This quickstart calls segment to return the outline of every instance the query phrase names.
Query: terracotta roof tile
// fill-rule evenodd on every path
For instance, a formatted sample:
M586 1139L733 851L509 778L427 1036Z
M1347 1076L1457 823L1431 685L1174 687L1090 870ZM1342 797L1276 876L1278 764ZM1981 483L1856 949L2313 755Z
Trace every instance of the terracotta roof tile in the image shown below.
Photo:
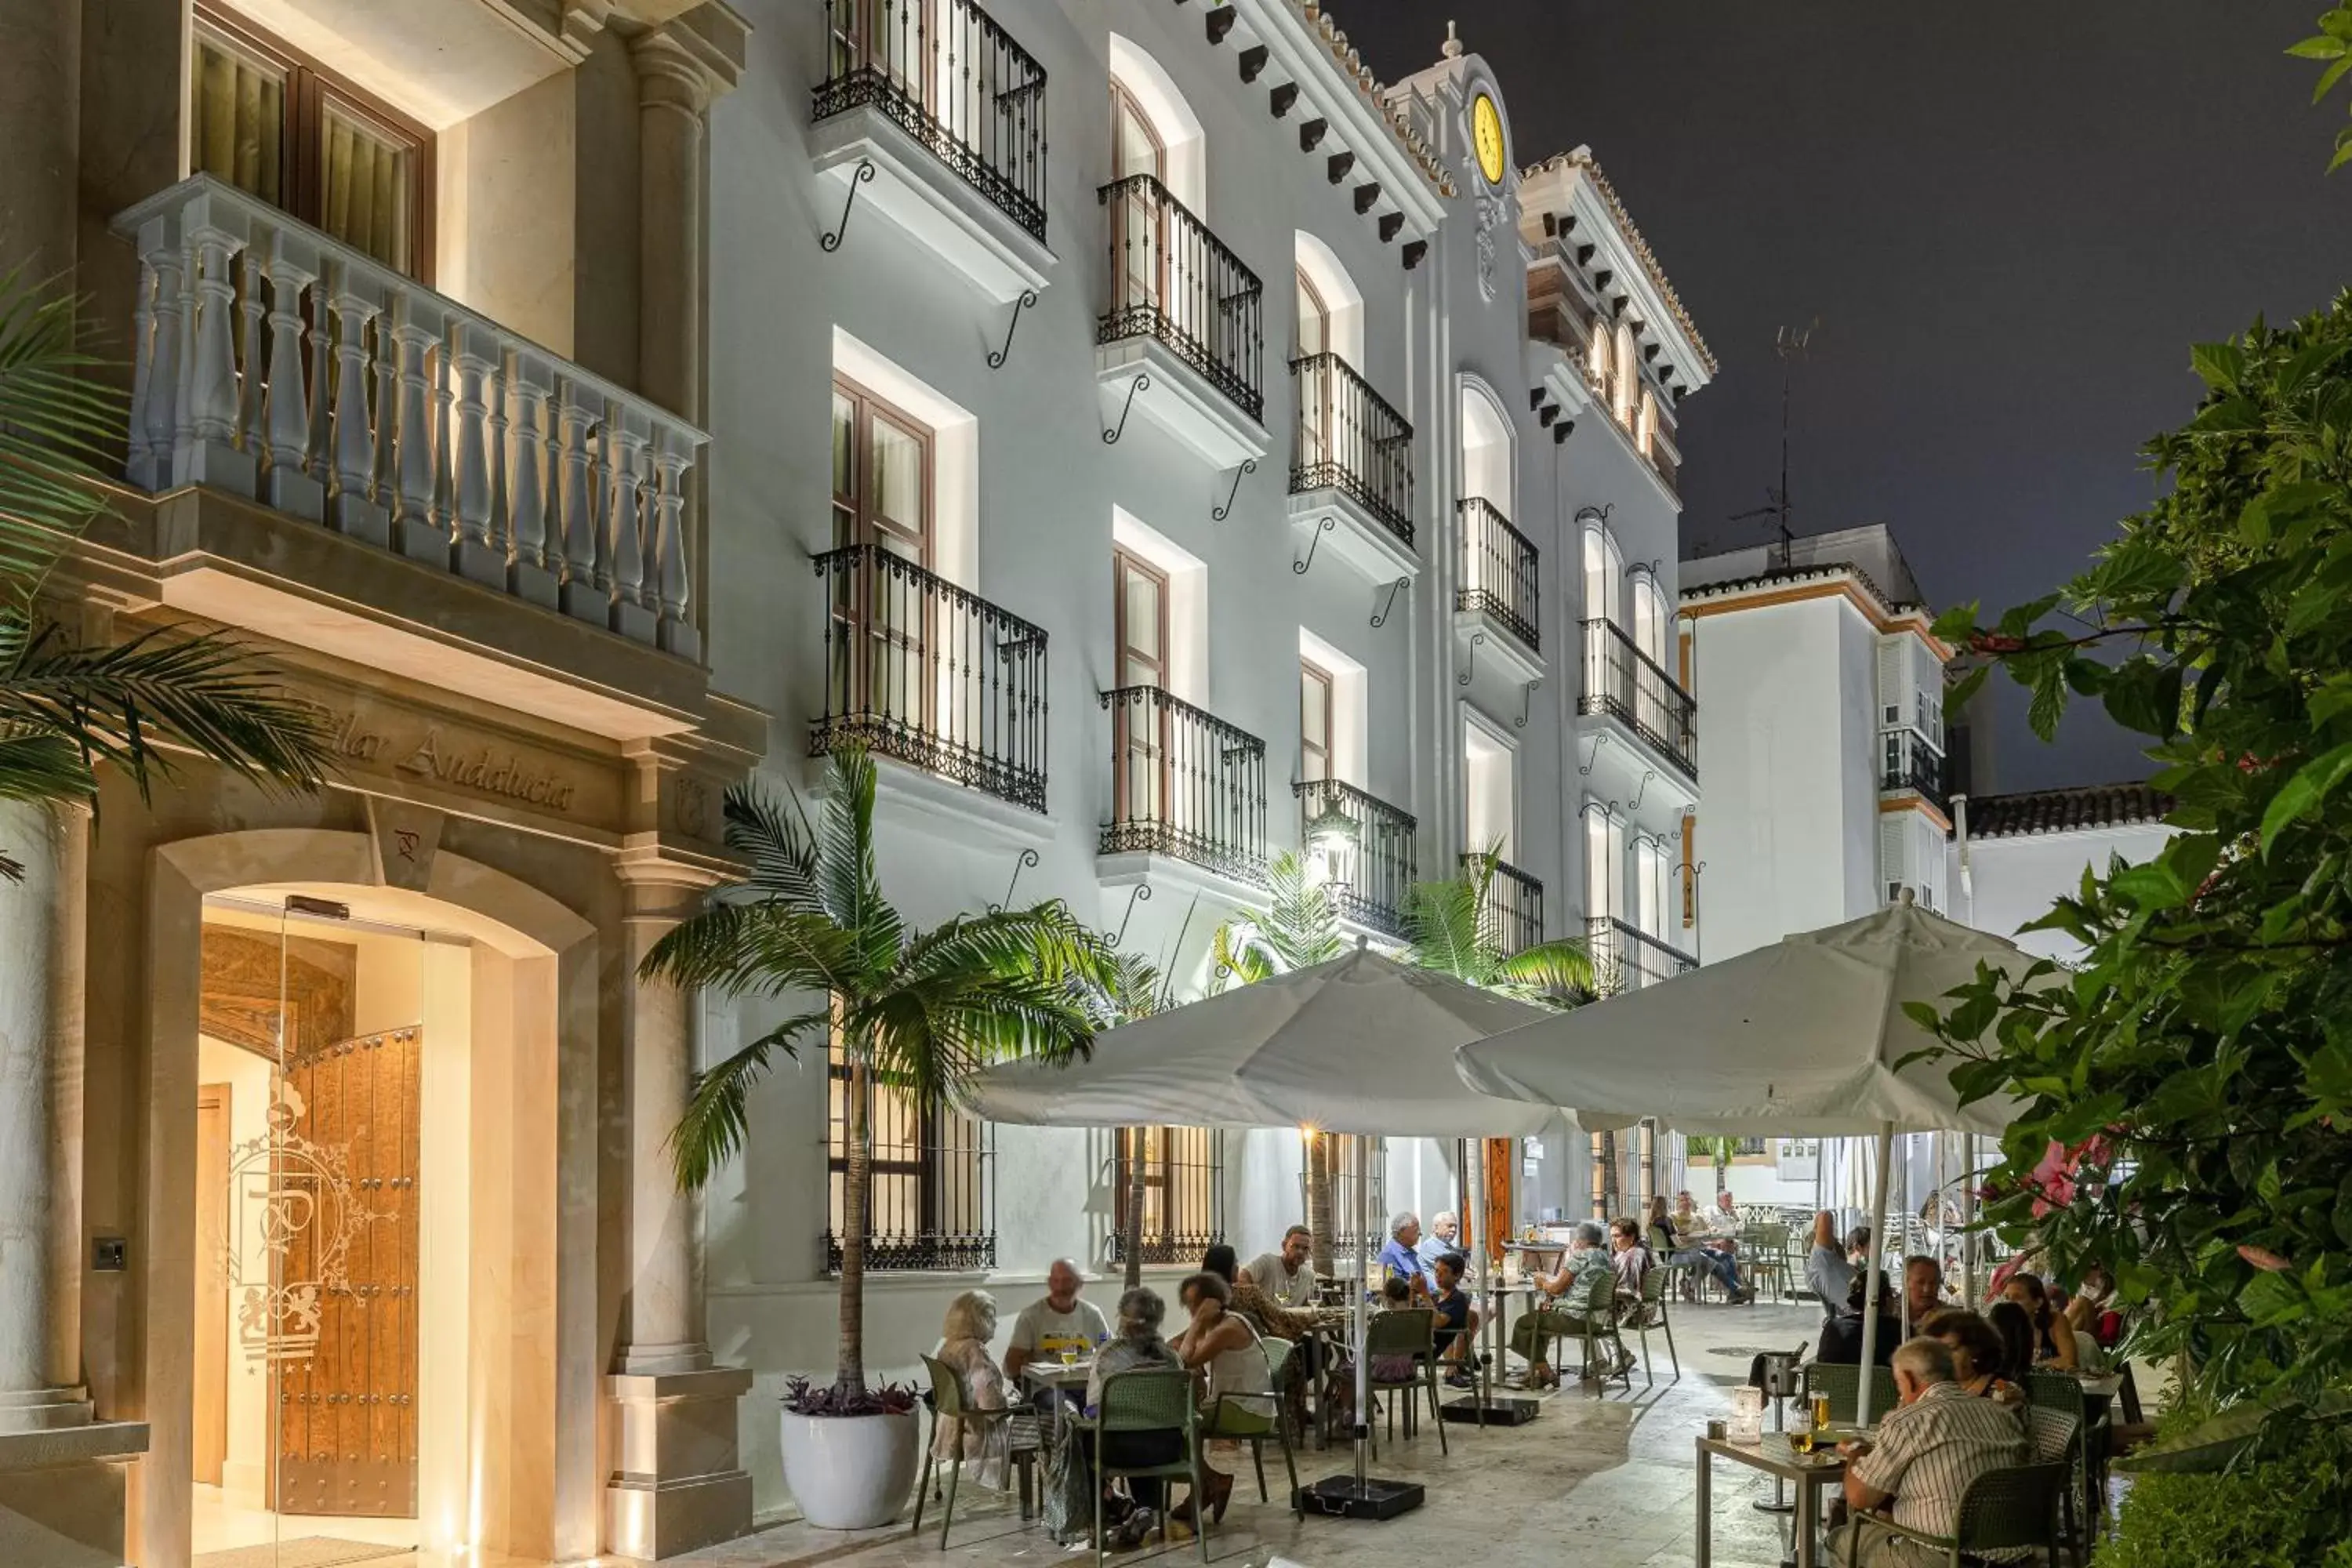
M2136 824L2157 824L2172 809L2173 798L2143 784L2120 784L1970 797L1966 805L1969 838L1978 838L2081 831Z

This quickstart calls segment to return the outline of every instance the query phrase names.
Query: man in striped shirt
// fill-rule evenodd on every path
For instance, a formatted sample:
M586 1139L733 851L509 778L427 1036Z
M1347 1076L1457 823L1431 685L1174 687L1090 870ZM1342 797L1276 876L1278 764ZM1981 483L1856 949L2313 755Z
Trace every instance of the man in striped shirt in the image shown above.
M1915 1337L1895 1352L1893 1368L1901 1404L1887 1414L1874 1440L1841 1446L1851 1459L1844 1479L1844 1496L1854 1516L1829 1539L1833 1563L1847 1563L1850 1537L1859 1536L1856 1562L1864 1568L1925 1568L1946 1562L1947 1554L1890 1533L1871 1516L1874 1510L1907 1529L1946 1538L1956 1532L1962 1497L1972 1481L1990 1470L2028 1463L2031 1456L2014 1414L1991 1400L1972 1396L1958 1384L1950 1349L1938 1341ZM1985 1553L1991 1561L2021 1561L2032 1555L2029 1548Z

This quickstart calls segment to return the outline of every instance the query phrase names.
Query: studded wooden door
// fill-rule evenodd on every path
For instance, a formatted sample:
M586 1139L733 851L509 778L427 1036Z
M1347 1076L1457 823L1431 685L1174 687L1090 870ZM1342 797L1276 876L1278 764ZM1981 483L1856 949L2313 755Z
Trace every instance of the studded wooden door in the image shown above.
M417 1201L421 1032L411 1027L312 1047L290 1056L284 1074L288 1105L299 1107L285 1146L314 1152L309 1163L281 1157L272 1184L295 1192L310 1181L339 1186L349 1213L341 1223L291 1226L280 1268L287 1281L316 1281L317 1343L309 1357L277 1362L278 1440L275 1447L274 1509L300 1515L416 1516L419 1214Z

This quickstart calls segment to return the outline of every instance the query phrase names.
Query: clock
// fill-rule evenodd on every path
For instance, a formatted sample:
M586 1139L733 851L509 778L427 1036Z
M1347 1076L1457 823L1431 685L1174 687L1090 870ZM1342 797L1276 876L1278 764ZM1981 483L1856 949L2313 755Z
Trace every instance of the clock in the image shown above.
M1471 107L1472 137L1478 167L1489 184L1499 185L1504 179L1506 153L1503 127L1498 109L1491 96L1482 91L1474 98Z

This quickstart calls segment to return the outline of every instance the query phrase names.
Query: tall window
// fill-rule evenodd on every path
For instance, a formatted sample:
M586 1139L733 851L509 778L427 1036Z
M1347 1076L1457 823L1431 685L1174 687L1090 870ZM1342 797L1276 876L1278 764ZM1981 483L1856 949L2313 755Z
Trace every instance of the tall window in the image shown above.
M1586 839L1586 905L1588 916L1625 919L1628 911L1625 884L1626 849L1623 824L1597 803L1588 803L1584 815Z
M925 568L930 552L931 433L922 425L846 380L835 379L832 412L833 511L835 546L877 546L875 556L832 576L835 635L828 639L833 689L853 695L859 709L893 715L928 730L940 704L932 659L935 599L917 578L901 568L883 568L881 552Z
M1365 1267L1388 1239L1387 1225L1390 1217L1385 1194L1385 1140L1377 1136L1324 1134L1329 1166L1335 1235L1333 1240L1334 1260L1351 1259ZM1364 1194L1363 1207L1369 1218L1370 1237L1360 1235L1357 1228L1357 1174L1360 1154L1369 1175L1369 1190ZM1306 1213L1305 1177L1301 1177L1300 1213Z
M1184 1127L1121 1128L1118 1134L1114 1175L1114 1205L1118 1234L1125 1236L1136 1174L1135 1159L1142 1160L1143 1205L1140 1231L1142 1258L1147 1264L1195 1263L1204 1248L1223 1240L1222 1135L1213 1129Z
M202 3L196 11L192 56L192 167L285 211L402 274L429 279L434 141L430 132L257 26L227 11Z
M1165 688L1169 683L1169 581L1165 574L1136 556L1120 550L1114 556L1117 686ZM1165 797L1170 754L1168 731L1171 710L1160 704L1122 703L1116 710L1117 820L1156 820Z
M1306 782L1318 782L1333 778L1333 730L1334 684L1332 675L1312 663L1301 660L1301 779Z
M1636 337L1631 326L1621 322L1615 331L1617 365L1612 388L1613 412L1620 426L1629 431L1633 427L1639 381L1639 355Z
M1305 405L1300 409L1301 464L1313 468L1328 460L1332 437L1331 375L1320 370L1301 382L1300 394ZM1330 312L1322 296L1303 269L1296 269L1297 359L1308 359L1331 351Z
M866 1267L871 1269L978 1269L995 1266L992 1135L987 1124L945 1106L919 1104L906 1090L853 1074L836 1037L829 1052L828 1208L825 1257L828 1271L840 1268L842 1237L846 1234L845 1173L851 1095L861 1090L866 1095L871 1150L868 1202L865 1226Z
M1161 308L1169 297L1165 212L1157 193L1141 184L1125 188L1113 233L1119 252L1120 285L1118 302L1124 309ZM1110 82L1111 128L1114 179L1123 181L1136 175L1149 175L1164 188L1168 176L1166 144L1136 97L1115 78Z
M1664 940L1668 933L1670 858L1665 841L1646 835L1636 841L1633 853L1633 879L1634 922L1645 934Z
M928 565L931 544L932 484L932 432L920 422L845 378L835 378L831 427L835 546L875 542L919 565Z

